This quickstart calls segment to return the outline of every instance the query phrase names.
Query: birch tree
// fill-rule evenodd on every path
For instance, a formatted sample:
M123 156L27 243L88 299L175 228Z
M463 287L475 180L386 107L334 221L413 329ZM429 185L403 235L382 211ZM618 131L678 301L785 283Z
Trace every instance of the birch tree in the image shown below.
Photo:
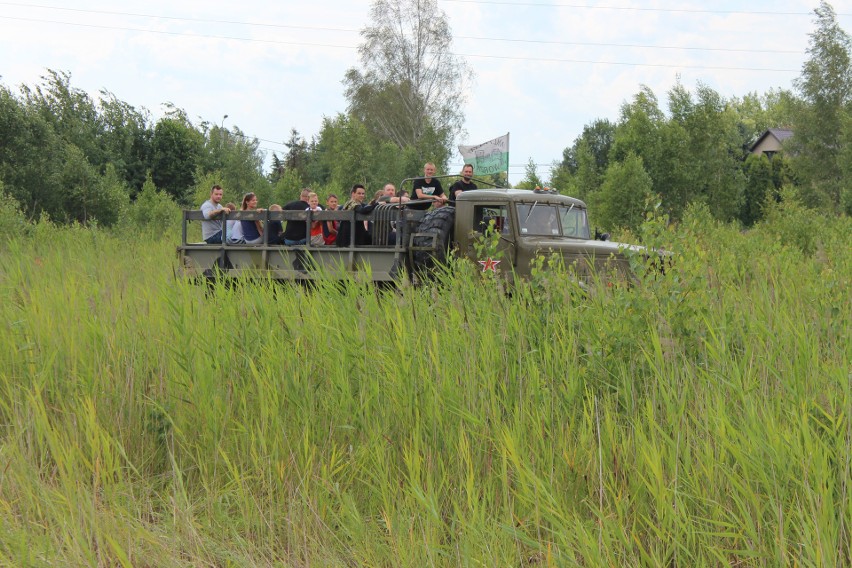
M434 0L375 0L371 10L371 24L362 30L363 43L359 46L360 66L347 71L344 81L350 111L363 122L372 134L390 141L400 148L414 147L435 160L434 153L442 148L445 152L464 126L462 108L465 101L465 84L471 73L465 61L451 51L452 33L446 16Z

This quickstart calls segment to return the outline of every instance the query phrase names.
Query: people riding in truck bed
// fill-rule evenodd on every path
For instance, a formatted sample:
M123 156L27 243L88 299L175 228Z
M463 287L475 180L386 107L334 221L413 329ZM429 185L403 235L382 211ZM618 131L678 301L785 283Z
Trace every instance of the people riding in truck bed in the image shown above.
M417 204L409 205L410 208L420 210L426 210L432 205L439 207L447 202L447 198L439 180L433 177L436 172L436 168L434 164L430 162L424 165L424 177L415 179L413 183L413 193L412 200L431 200L432 203L425 202Z
M355 184L350 193L350 198L344 206L343 210L353 211L357 214L367 215L373 212L375 205L364 204L366 197L366 190L364 185L360 184ZM370 233L364 223L360 221L354 221L354 246L370 245L372 241ZM340 222L336 242L337 246L344 247L350 246L350 237L352 229L352 221L345 220Z
M457 198L462 192L479 189L477 185L471 181L474 173L473 165L469 164L465 164L462 169L461 173L462 179L455 182L449 189L449 201L454 204Z
M242 235L246 244L258 244L263 242L263 226L261 220L241 220ZM256 211L261 212L265 210L257 208L258 199L255 193L249 192L244 195L241 208L242 211Z
M306 221L296 220L288 220L286 228L283 235L285 245L290 246L305 245L307 242L307 225ZM282 209L286 211L304 211L310 207L308 202L311 191L311 188L303 188L300 194L300 199L286 204Z
M222 222L223 214L231 211L228 207L220 205L223 195L223 191L221 186L217 184L212 187L209 199L202 204L200 209L203 214L204 218L202 222L202 237L205 242L209 244L222 244L222 230L223 226Z

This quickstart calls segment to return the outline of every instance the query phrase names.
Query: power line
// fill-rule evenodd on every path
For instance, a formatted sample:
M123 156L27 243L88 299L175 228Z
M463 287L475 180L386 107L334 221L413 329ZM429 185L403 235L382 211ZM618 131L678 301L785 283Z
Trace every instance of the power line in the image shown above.
M692 9L686 8L660 8L638 7L606 6L595 6L580 4L552 3L542 3L496 0L440 0L446 2L477 4L533 7L548 8L568 8L594 10L630 11L651 12L703 14L736 15L781 16L812 16L814 12L796 12L733 10ZM837 13L838 16L850 16L846 13Z
M814 12L786 11L730 10L697 9L685 8L658 8L627 6L598 6L582 4L525 2L504 0L441 0L442 2L533 7L550 8L568 8L588 10L632 11L674 13L733 15L782 16L812 16ZM163 16L139 13L71 8L38 4L31 4L16 2L0 2L0 5L71 11L77 12L146 17L173 20L260 26L289 28L300 27L286 25L226 20ZM309 29L341 31L358 31L344 28L328 28L318 27ZM849 13L835 13L839 16L849 16Z
M146 33L208 39L219 39L260 43L314 47L322 47L352 49L357 49L357 46L281 41L283 40L271 40L207 34L198 34L183 32L176 32L117 26L112 26L71 22L30 18L6 16L0 16L0 19L45 23L100 29Z
M597 43L599 42L577 42L525 39L484 37L472 36L456 36L455 39L465 39L537 44L598 47L619 47L649 49L703 51L734 52L775 54L803 54L802 50L778 50L756 49L720 48L692 47L686 46L649 45L645 44Z
M99 10L72 8L65 7L7 2L0 2L0 5L4 5L20 7L29 7L80 13L139 17L172 21L180 21L202 23L208 23L249 26L285 29L301 29L315 31L336 31L358 33L357 29L289 25L258 22L251 22L232 20L166 16L153 14Z
M513 56L505 56L474 54L466 54L458 53L455 54L463 57L529 61L604 65L647 67L681 69L717 70L736 71L775 72L795 72L799 69L773 68L761 68L718 66L658 64L654 63L644 63L588 60L576 59L552 58L537 58Z
M20 17L0 16L0 19L64 25L89 28L157 34L164 35L209 39L218 39L290 46L335 48L355 50L357 46L298 42L205 34L198 34L116 26L111 26ZM462 57L540 62L588 64L662 68L683 69L716 70L761 72L797 72L797 69L747 67L715 66L709 66L682 64L678 65L669 64L587 60L579 59L526 57L520 56L505 56L478 54L454 53Z
M279 29L288 29L312 31L327 31L351 33L360 33L358 29L329 27L303 26L232 20L167 16L144 13L83 9L44 5L26 4L0 1L0 5L5 5L21 7L31 7L43 9L80 13L124 16L176 21L233 25ZM587 42L575 42L517 38L486 37L478 36L455 36L456 39L519 43L600 47L621 47L651 49L758 53L777 54L801 54L801 51L790 50L745 49L731 48L713 48L681 46L630 44Z

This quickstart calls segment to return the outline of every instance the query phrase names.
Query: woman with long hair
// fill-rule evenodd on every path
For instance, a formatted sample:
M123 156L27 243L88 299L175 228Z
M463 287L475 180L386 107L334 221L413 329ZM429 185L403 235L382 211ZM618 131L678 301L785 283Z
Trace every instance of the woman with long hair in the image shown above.
M263 242L263 227L260 220L241 220L242 236L247 244L258 244ZM255 211L262 212L264 209L257 209L258 198L254 193L250 192L243 197L241 211Z

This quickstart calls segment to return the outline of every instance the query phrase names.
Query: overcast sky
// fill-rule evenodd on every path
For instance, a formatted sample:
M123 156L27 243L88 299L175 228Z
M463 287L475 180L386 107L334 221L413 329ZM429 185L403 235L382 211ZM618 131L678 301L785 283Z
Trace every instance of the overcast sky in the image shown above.
M467 95L465 137L457 143L476 144L510 132L510 181L519 182L530 157L544 176L586 125L597 118L618 119L619 108L645 84L655 92L665 110L666 93L678 80L691 91L701 81L728 98L775 88L791 89L802 65L818 2L801 0L752 1L628 0L438 0L438 7L447 14L455 38L453 50L466 58L475 75L461 87ZM319 132L322 118L347 110L341 81L346 70L358 64L359 31L369 23L369 0L173 1L44 0L40 2L0 2L0 82L16 91L21 84L36 85L47 68L71 73L72 85L96 97L103 88L137 108L145 107L158 119L167 101L185 110L194 122L208 121L236 127L260 139L264 151L282 153L292 127L308 139ZM852 30L852 0L831 2L844 29ZM455 153L449 169L459 169L462 157Z

